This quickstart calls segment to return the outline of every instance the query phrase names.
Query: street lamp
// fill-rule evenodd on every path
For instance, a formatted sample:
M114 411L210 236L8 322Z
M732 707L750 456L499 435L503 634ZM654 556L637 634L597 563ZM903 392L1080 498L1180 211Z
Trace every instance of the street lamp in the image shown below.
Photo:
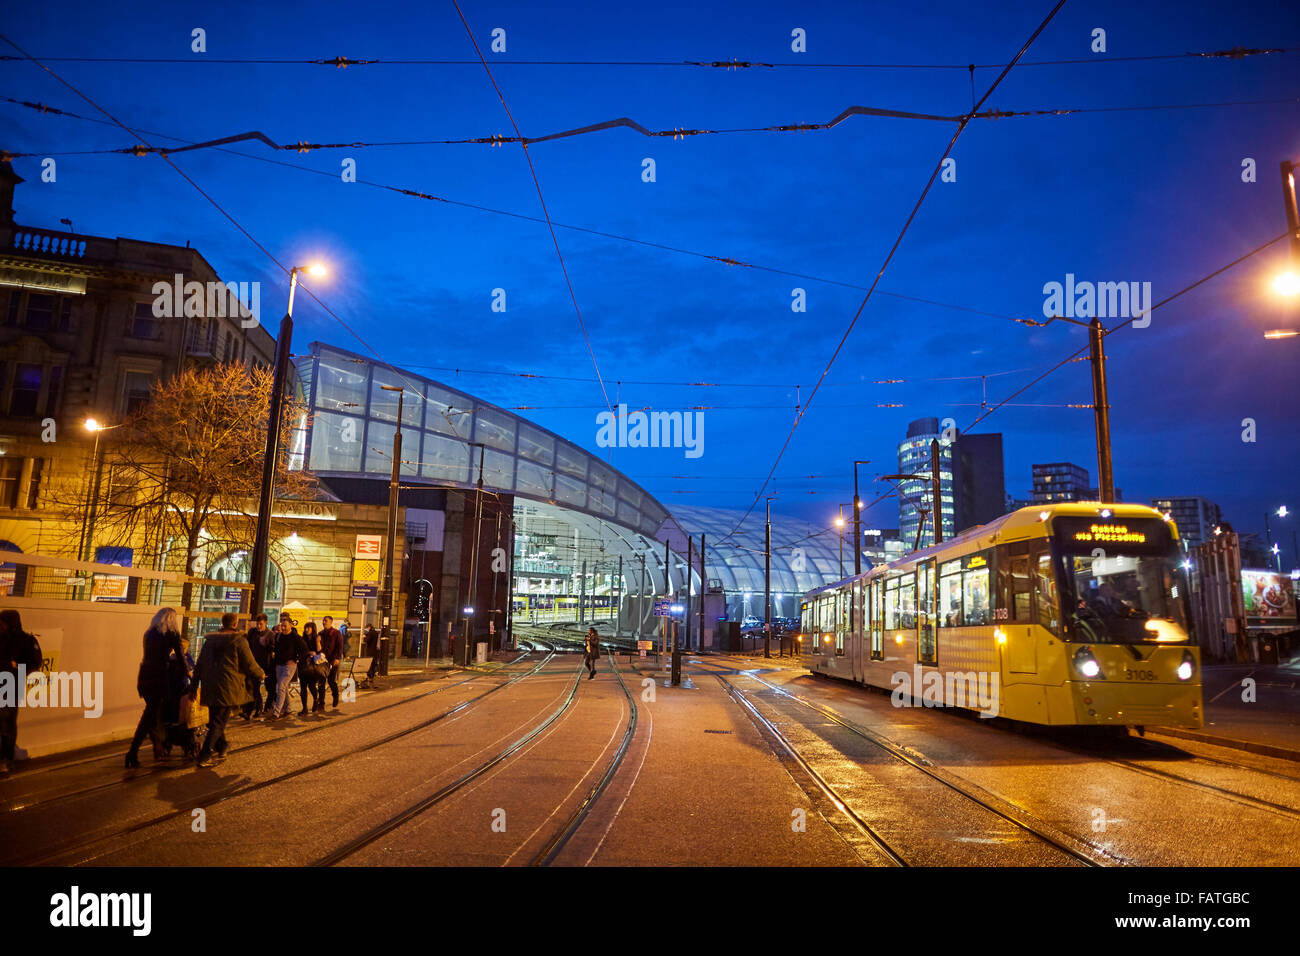
M107 426L100 424L94 417L88 417L83 424L84 428L95 436L92 454L91 471L91 483L88 489L88 502L83 518L78 550L78 560L90 560L93 553L93 532L99 496L102 464L99 458L99 444L101 432L120 427L123 423Z
M326 270L322 264L296 266L291 269L287 309L280 326L274 371L258 510L258 517L251 563L251 578L252 588L249 601L249 614L254 618L262 612L268 559L271 515L273 510L274 480L279 448L281 424L293 326L292 311L299 272L307 271L314 276L325 276Z

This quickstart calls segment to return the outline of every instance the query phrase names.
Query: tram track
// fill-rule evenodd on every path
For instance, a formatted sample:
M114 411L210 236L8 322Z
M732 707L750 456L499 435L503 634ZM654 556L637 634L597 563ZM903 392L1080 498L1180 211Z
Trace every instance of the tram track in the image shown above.
M4 862L8 866L50 865L55 861L122 837L138 833L191 813L190 806L214 807L236 798L268 788L335 764L366 751L400 740L463 712L485 698L540 672L557 654L553 649L542 660L528 669L432 717L374 740L281 774L230 789L187 798L187 806L168 811L107 832L96 833L70 843L62 844L47 852ZM97 858L89 856L58 864L68 866L84 865Z
M570 711L577 700L583 670L580 666L572 679L564 698L554 710L507 746L454 780L365 831L314 862L313 866L337 866L442 803L523 751ZM636 703L618 668L616 660L611 660L612 667L628 705L629 713L622 739L600 775L575 808L530 861L531 866L549 866L556 860L587 818L621 766L635 734L637 723Z
M896 759L912 767L954 792L1083 865L1098 867L1103 866L1131 865L1133 861L1124 858L1088 840L1064 832L1035 816L1024 808L1006 800L898 745L871 730L846 719L833 711L765 680L752 671L738 671L737 674L763 685L774 693L820 715L874 745ZM722 675L715 675L724 685L734 688L734 684ZM786 745L791 748L795 746L786 739ZM745 693L735 688L737 693Z
M16 812L53 807L89 795L148 780L154 777L194 767L190 762L178 761L167 765L157 764L112 780L108 780L72 791L56 793L52 796L44 797L58 788L49 788L30 795L38 799L19 798L0 803L0 812ZM300 740L305 736L389 711L480 679L491 676L490 672L480 672L462 680L416 694L381 706L372 710L328 719L326 723L299 729L288 735L267 738L240 747L240 752L245 753L273 744ZM39 772L43 773L55 769L65 769L110 760L121 761L122 752L115 752L65 764Z

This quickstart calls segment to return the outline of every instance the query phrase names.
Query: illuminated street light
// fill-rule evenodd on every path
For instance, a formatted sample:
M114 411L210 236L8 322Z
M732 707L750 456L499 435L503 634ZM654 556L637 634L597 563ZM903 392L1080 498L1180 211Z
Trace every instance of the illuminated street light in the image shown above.
M1300 334L1300 330L1290 329L1277 329L1267 331L1263 334L1266 339L1282 339L1294 337Z
M1300 294L1300 275L1294 271L1290 270L1277 275L1273 280L1273 290L1280 295L1289 297Z
M266 577L269 558L270 524L273 507L275 470L279 449L282 413L285 397L293 326L292 313L299 271L307 271L316 277L325 275L325 266L314 264L308 267L296 266L290 270L290 284L286 312L280 324L273 375L268 424L258 508L258 517L252 554L250 578L253 587L249 594L248 612L254 617L263 610Z
M107 426L100 424L94 417L88 417L83 424L84 428L95 436L91 465L92 481L89 489L87 506L83 516L82 526L78 549L78 560L90 560L93 553L93 535L102 471L102 463L99 456L100 433L118 427L122 424Z

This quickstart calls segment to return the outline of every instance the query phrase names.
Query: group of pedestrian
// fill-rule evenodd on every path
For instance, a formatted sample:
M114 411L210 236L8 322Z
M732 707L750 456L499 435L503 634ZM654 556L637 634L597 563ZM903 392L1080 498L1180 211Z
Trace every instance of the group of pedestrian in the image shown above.
M342 632L335 625L332 616L324 616L319 627L313 622L306 622L300 634L292 617L282 615L274 629L268 629L266 615L258 615L246 637L254 656L266 677L248 681L250 701L243 707L243 716L247 721L263 715L267 721L289 716L289 702L292 685L297 679L301 706L299 716L326 711L326 689L331 695L331 706L337 710L339 703L339 672L345 648ZM262 702L262 680L265 680L266 702Z
M146 704L124 762L128 768L139 767L138 751L146 736L152 740L155 760L166 759L178 744L187 758L195 758L198 766L208 767L224 759L229 746L224 733L231 714L238 709L246 721L263 714L268 721L288 716L290 692L295 678L299 683L302 716L312 713L325 712L327 687L332 694L332 707L339 707L338 675L344 651L344 637L328 615L319 626L307 621L300 635L292 618L283 615L274 628L268 628L266 615L259 614L246 634L237 629L238 615L229 612L221 617L221 629L205 637L197 663L189 653L189 640L182 635L177 610L165 607L156 614L144 636L143 657L137 680L137 691ZM6 632L0 630L0 666L17 667L20 642L6 640ZM200 749L195 739L190 713L199 704L208 708L207 732ZM4 735L0 759L12 760L13 737ZM0 713L0 733L8 726ZM39 647L34 656L39 667Z

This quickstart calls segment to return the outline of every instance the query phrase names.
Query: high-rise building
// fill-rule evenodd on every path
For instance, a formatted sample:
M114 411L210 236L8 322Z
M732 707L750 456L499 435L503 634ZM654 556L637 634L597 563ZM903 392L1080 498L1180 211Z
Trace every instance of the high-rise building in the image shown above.
M1152 507L1170 515L1177 525L1181 544L1184 550L1190 550L1214 538L1214 528L1222 523L1222 513L1218 505L1202 497L1193 496L1152 499Z
M898 445L899 474L925 475L925 479L906 479L899 482L900 536L910 549L916 544L922 509L926 512L926 522L920 537L920 548L934 543L934 520L930 477L931 467L931 442L937 440L939 444L939 457L941 512L943 535L945 539L952 537L955 531L955 504L952 485L953 439L940 433L939 419L931 417L915 420L909 424L906 439Z
M1005 513L1005 491L1002 437L1000 433L959 435L955 443L953 464L956 530L959 534L971 527L989 522Z
M906 439L897 446L900 474L923 475L922 479L907 479L900 482L900 536L910 549L915 543L922 510L928 512L920 538L920 547L934 543L933 522L928 514L931 508L930 461L931 442L938 440L942 526L945 540L971 527L988 522L1004 513L1005 495L1001 434L959 435L954 428L941 432L938 418L923 418L909 423Z
M1034 504L1088 500L1092 500L1094 494L1090 488L1090 479L1089 472L1080 466L1065 462L1038 464L1032 465L1032 496Z

